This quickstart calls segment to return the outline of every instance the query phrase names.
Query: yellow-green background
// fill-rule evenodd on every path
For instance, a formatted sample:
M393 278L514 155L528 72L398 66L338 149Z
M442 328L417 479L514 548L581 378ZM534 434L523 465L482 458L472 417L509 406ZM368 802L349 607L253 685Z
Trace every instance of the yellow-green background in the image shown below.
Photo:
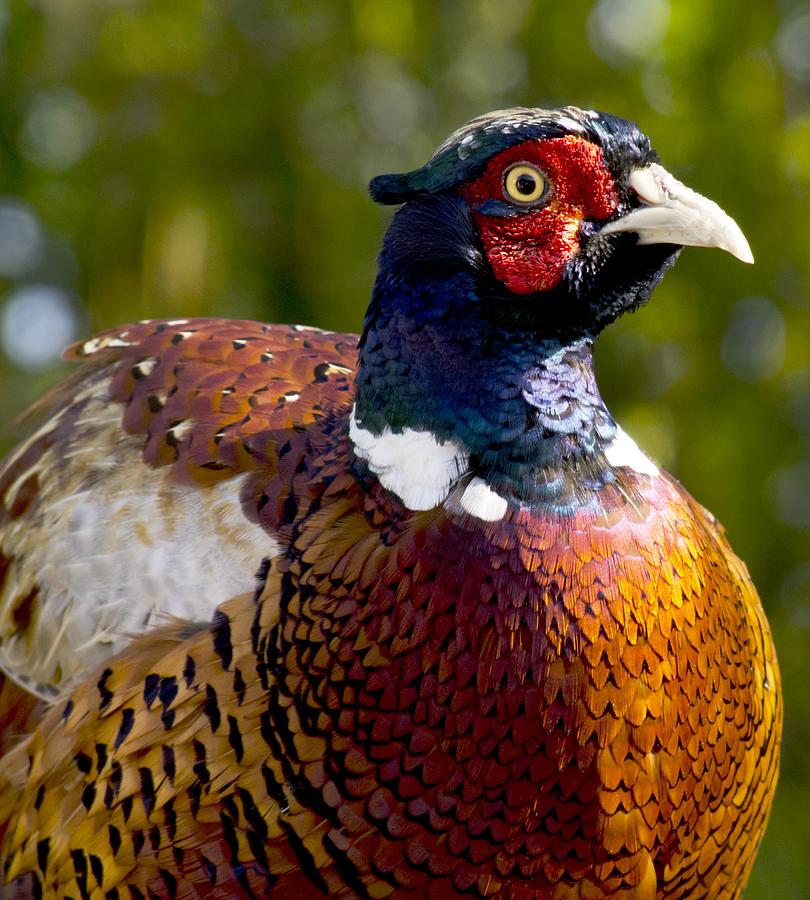
M620 322L602 340L597 361L603 389L620 422L724 521L735 546L752 571L772 623L785 682L786 720L782 777L773 815L747 898L810 897L810 377L810 4L782 0L600 0L596 2L361 0L334 3L243 0L0 0L0 282L0 334L11 356L0 357L0 419L7 420L59 374L58 364L20 365L12 360L53 338L53 321L38 319L29 288L53 288L77 335L140 317L218 314L358 330L373 278L375 254L390 211L370 204L364 189L370 175L419 165L447 132L472 115L512 104L592 106L634 119L648 132L670 170L734 214L749 238L758 262L750 268L717 251L688 250L645 310Z

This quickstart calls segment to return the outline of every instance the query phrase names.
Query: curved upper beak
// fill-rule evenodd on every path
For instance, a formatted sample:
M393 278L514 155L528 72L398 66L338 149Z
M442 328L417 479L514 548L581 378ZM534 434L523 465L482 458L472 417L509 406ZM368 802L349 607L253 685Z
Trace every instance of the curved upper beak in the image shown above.
M717 204L689 188L657 163L633 171L628 178L629 185L638 194L643 206L604 226L600 233L637 232L640 244L670 243L680 245L715 247L725 250L744 262L753 263L754 259L748 243L738 225Z

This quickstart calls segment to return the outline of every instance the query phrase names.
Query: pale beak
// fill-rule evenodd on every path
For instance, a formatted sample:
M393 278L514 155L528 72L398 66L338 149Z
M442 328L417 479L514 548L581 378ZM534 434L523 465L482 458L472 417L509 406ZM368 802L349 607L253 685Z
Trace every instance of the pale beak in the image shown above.
M747 241L739 227L717 204L689 188L658 164L652 164L646 167L634 170L628 178L628 184L638 195L644 205L619 219L609 223L601 229L601 233L637 232L639 244L669 243L679 245L716 247L727 251L743 262L753 263L754 259Z

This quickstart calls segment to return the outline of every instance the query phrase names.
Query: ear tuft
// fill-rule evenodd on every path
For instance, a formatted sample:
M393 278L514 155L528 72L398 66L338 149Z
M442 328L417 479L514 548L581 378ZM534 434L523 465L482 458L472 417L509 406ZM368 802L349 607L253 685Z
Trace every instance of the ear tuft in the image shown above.
M369 184L369 194L374 202L385 205L394 205L403 203L417 193L410 187L408 174L387 174L374 177Z

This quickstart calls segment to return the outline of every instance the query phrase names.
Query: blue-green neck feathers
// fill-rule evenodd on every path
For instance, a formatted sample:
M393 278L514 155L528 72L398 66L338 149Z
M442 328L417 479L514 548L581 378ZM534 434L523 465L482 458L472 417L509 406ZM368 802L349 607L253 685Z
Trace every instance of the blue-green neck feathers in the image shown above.
M470 469L500 494L526 500L558 497L564 485L554 483L561 469L594 457L615 436L615 426L600 397L593 374L590 337L585 334L544 333L527 327L526 317L504 307L503 299L481 296L478 278L463 266L452 267L449 251L433 274L424 266L420 272L390 271L385 252L365 326L357 385L357 418L363 428L379 434L386 428L398 433L406 428L430 432L441 441L455 441L468 453Z

